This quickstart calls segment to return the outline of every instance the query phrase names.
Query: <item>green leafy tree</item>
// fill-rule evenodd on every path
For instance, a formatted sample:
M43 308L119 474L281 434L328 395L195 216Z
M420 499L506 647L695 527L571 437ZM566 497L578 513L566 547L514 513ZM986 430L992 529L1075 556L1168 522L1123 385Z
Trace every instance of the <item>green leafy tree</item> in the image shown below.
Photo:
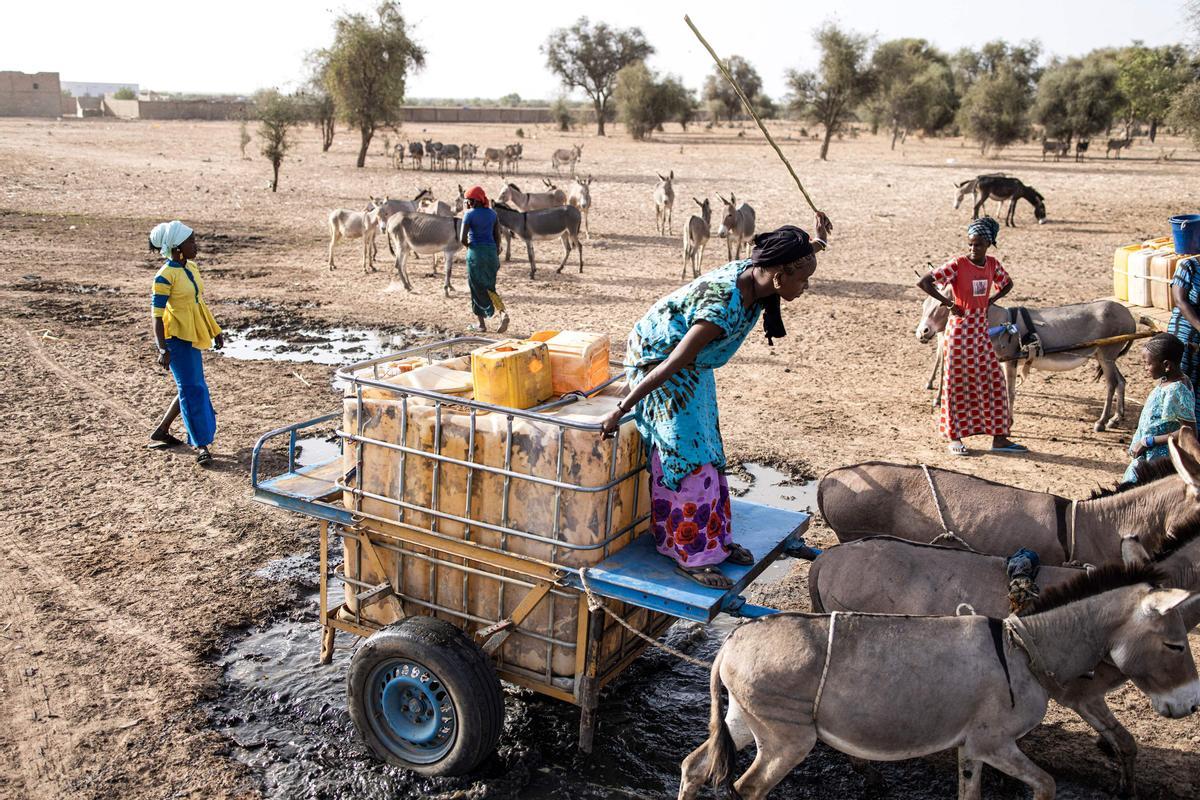
M1032 111L1032 120L1043 126L1047 136L1067 141L1089 137L1108 129L1119 109L1125 101L1118 86L1119 76L1117 65L1110 59L1102 56L1093 55L1086 58L1075 58L1052 65L1042 73Z
M722 118L729 121L743 117L745 113L742 102L735 91L718 68L714 66L712 73L706 77L701 93L702 99L712 115L714 123L719 123ZM774 116L775 110L774 103L763 92L763 82L760 75L748 61L740 56L733 55L725 63L727 68L757 113L764 117Z
M1155 141L1158 126L1167 118L1176 95L1191 78L1186 50L1179 44L1149 49L1139 42L1122 51L1118 57L1119 75L1119 89L1126 99L1125 118L1127 137L1135 120L1149 124L1149 140Z
M1171 124L1188 133L1195 147L1200 150L1200 82L1193 81L1189 83L1180 90L1173 101L1168 117Z
M787 81L793 95L792 106L807 117L823 126L825 133L820 152L820 159L826 160L830 141L833 135L840 132L856 107L870 96L874 87L874 78L868 63L869 38L842 30L827 22L813 34L821 53L818 72L787 71Z
M963 98L958 114L959 125L967 135L980 142L981 152L986 154L989 149L1000 149L1021 138L1028 128L1029 99L1024 89L1022 80L1009 69L1002 68L998 73L985 75L974 82Z
M690 120L694 115L696 104L694 95L673 75L661 79L642 62L637 62L622 69L618 74L614 98L617 105L618 115L632 137L639 140L646 138L655 130L661 130L664 122L671 120Z
M521 96L517 93L510 93L500 98L499 105L505 107L519 107L522 102Z
M550 114L560 132L567 132L571 130L574 118L570 105L566 101L565 97L559 96L552 104L550 108Z
M331 47L318 53L317 57L325 63L324 82L342 118L360 132L361 141L356 165L363 168L371 140L377 128L398 125L408 74L424 64L425 52L410 36L398 3L386 0L378 6L374 19L359 13L344 14L335 21L335 39Z
M113 98L119 100L136 100L137 98L136 94L130 87L120 87L113 94Z
M302 122L301 110L294 98L283 95L273 88L257 92L254 99L255 109L259 122L258 135L262 142L261 152L271 164L273 169L272 191L276 193L279 183L279 170L284 158L295 143L290 135L292 129Z
M585 15L569 28L555 30L542 46L548 68L559 77L566 89L581 89L592 100L597 119L597 135L605 136L605 122L611 112L609 104L615 90L618 72L625 67L645 59L654 52L639 28L617 29L599 21L594 27Z
M892 134L891 146L893 150L898 139L917 129L933 133L952 122L957 103L949 59L924 40L907 38L888 41L878 46L871 57L872 71L876 77L875 92L870 105L872 119L875 124L887 124Z
M320 132L322 143L322 152L327 152L332 145L336 131L337 107L329 88L328 65L321 52L310 54L308 60L311 74L305 92L308 97L312 123Z

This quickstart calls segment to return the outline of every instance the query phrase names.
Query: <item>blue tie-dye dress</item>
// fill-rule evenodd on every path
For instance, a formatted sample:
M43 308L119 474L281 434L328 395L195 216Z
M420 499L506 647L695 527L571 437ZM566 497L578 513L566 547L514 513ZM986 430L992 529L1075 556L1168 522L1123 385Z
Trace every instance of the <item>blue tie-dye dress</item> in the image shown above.
M659 450L664 484L671 489L678 489L681 479L707 463L723 470L726 462L720 435L714 371L730 360L754 326L762 311L757 303L746 309L736 278L751 265L749 260L740 260L715 269L658 301L635 325L628 337L625 365L629 384L635 386L680 343L687 331L698 321L707 321L721 328L723 335L703 348L692 365L684 368L638 403L635 409L636 423L649 448Z

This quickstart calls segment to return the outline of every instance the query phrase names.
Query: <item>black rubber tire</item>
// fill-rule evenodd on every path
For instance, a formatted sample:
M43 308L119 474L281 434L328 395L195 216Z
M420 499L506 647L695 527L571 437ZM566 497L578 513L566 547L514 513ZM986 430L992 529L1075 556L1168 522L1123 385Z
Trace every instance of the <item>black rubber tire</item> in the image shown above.
M424 616L414 616L373 634L352 657L347 679L347 700L350 717L359 736L377 757L391 764L426 775L451 776L469 773L485 761L494 751L503 726L504 710L501 686L490 658L459 629L445 620ZM395 658L409 659L432 671L448 691L456 711L456 732L450 749L434 763L415 763L406 760L386 746L373 729L367 683L376 666Z

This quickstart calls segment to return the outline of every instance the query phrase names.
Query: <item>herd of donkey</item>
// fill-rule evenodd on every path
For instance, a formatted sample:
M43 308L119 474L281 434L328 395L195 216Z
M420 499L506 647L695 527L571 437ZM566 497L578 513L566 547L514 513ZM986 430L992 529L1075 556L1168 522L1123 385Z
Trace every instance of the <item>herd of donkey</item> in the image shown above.
M581 177L575 172L582 153L582 143L552 152L550 163L556 175L569 167L571 184L564 190L543 176L544 192L526 192L506 178L519 172L524 146L515 143L502 148L484 148L481 166L485 175L492 165L506 182L493 203L505 241L505 261L511 260L512 239L516 237L525 243L531 278L537 275L533 241L560 239L565 252L556 272L561 272L574 251L578 254L579 270L583 270L582 236L590 240L591 176ZM445 262L443 291L450 296L453 261L461 246L461 217L465 204L465 190L459 183L457 196L448 202L435 198L431 188L420 189L412 199L371 198L363 210L335 209L328 216L329 234L328 269L335 270L334 247L343 239L362 239L362 262L364 271L373 271L377 251L375 239L380 232L386 237L400 280L410 292L413 287L406 268L408 259L425 255L442 256ZM457 171L471 171L480 149L472 144L452 145L427 140L394 145L392 165L402 168L406 151L411 169L422 169L427 160L430 168L446 169L452 160ZM727 240L727 253L731 261L749 247L755 231L755 211L732 194L726 199L718 194L726 209L717 235ZM708 199L695 199L700 214L691 216L683 230L684 277L690 264L694 278L699 275L705 248L711 236L712 210ZM656 227L660 235L673 235L674 175L672 170L655 185Z
M1187 438L1171 443L1171 457L1142 467L1138 480L1079 499L1015 488L950 470L874 462L837 469L822 477L817 498L822 517L842 543L823 552L809 569L808 582L814 614L782 614L736 628L712 666L709 738L683 761L679 798L695 798L703 784L725 785L742 798L763 798L821 739L858 758L895 761L958 747L960 798L980 798L984 762L1032 786L1036 800L1054 797L1055 780L1020 750L1016 741L1042 722L1050 698L1075 711L1100 735L1099 743L1119 763L1118 793L1135 794L1136 741L1107 705L1105 695L1131 680L1163 717L1179 718L1200 710L1200 686L1187 635L1200 621L1200 444ZM1018 353L1026 368L1064 371L1094 360L1106 380L1107 397L1095 430L1123 422L1125 381L1115 363L1129 348L1119 344L1055 353L1068 345L1132 333L1138 326L1127 307L1110 300L1038 309L991 307L988 324L1002 329L993 341L1008 366L1009 390L1013 394ZM424 188L410 200L375 199L362 211L335 210L330 216L330 270L339 238L363 238L363 269L373 269L375 233L385 233L407 289L406 257L443 254L447 295L463 205L462 185L454 202L438 201ZM565 191L544 177L545 192L527 193L506 178L519 170L522 147L484 150L484 167L494 164L506 181L494 204L509 250L513 235L525 242L534 276L533 240L561 238L566 251L559 272L576 247L582 269L581 224L586 236L592 178L576 176L582 146L553 152L551 168L570 167L571 186ZM989 173L956 184L955 209L972 194L975 217L992 198L1009 206L1003 220L1013 226L1018 201L1029 201L1039 224L1047 219L1044 197L1009 174ZM692 198L699 208L683 228L683 277L698 275L713 223L709 199ZM755 233L755 211L729 194L716 236L726 239L728 258L739 257ZM476 147L413 142L406 147L410 164L471 166ZM673 236L674 172L658 176L653 192L658 235ZM946 323L945 307L930 299L923 308L916 335L924 342L938 336ZM758 751L750 768L734 781L734 753L754 742ZM1045 142L1042 153L1065 154L1062 143ZM1108 146L1119 154L1131 141L1114 139Z

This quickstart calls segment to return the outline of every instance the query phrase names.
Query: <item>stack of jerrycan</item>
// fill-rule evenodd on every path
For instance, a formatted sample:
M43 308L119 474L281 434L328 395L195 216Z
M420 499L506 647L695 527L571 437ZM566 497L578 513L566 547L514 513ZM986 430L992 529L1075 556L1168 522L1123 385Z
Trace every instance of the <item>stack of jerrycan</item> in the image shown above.
M361 411L355 386L345 392L343 430L370 440L364 443L344 442L345 472L358 468L348 485L365 493L361 499L346 491L344 505L364 516L368 528L373 518L568 567L593 566L646 530L646 522L633 523L649 511L642 440L632 421L623 424L616 447L593 431L575 429L558 423L599 423L617 406L626 389L622 379L590 398L549 408L530 418L454 405L456 396L491 403L498 397L530 407L548 399L554 354L545 342L504 341L485 346L466 356L427 364L381 379L398 389L362 391ZM435 614L469 630L511 615L526 591L501 579L500 570L472 561L466 570L461 558L405 544L406 556L391 549L374 548L382 564L364 556L354 539L345 538L345 575L370 586L396 578L406 601L365 605L361 613L376 624L391 624L403 614ZM575 675L579 604L574 598L546 596L503 646L499 656L504 665L561 678ZM622 648L622 631L614 625L603 634L602 651L607 658ZM629 619L638 629L649 632L664 623L660 615L643 612ZM446 396L441 401L402 395L405 387L429 388ZM570 484L567 489L516 477L529 476ZM424 455L439 455L478 466L474 469ZM624 533L606 546L579 549L601 543L623 529ZM510 477L478 467L489 467L516 473ZM348 590L347 605L353 613L358 605ZM618 480L609 490L582 491L609 485L615 475ZM386 444L406 446L410 452L397 451ZM602 384L609 376L605 346L605 365ZM572 364L567 373L576 374L582 365ZM595 355L584 346L581 359ZM540 368L534 362L551 359Z
M1150 281L1151 272L1150 267L1152 259L1157 256L1165 256L1174 253L1168 236L1160 239L1151 240L1143 243L1142 247L1128 255L1128 301L1133 305L1147 307L1151 306Z
M1151 305L1156 308L1172 311L1175 305L1171 283L1180 261L1190 256L1172 252L1160 253L1152 258L1150 264L1150 295Z

